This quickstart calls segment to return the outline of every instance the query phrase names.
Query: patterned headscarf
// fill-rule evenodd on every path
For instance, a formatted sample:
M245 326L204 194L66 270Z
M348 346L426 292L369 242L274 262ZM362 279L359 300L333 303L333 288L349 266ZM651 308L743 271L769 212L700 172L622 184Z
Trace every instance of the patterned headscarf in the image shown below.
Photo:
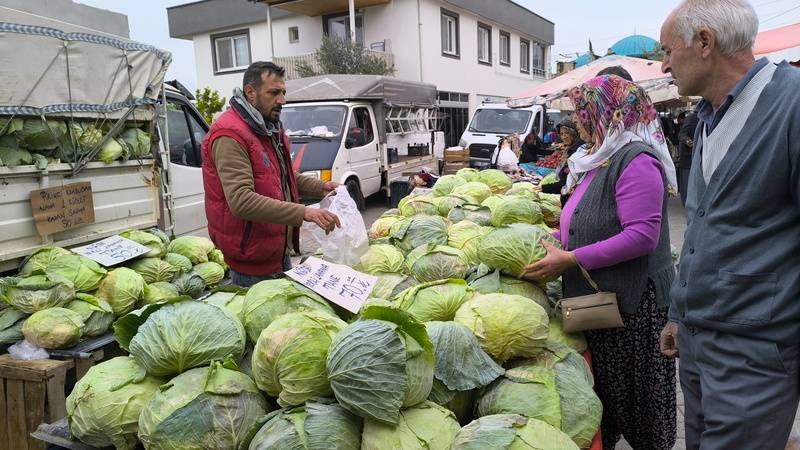
M582 180L586 173L600 166L610 159L616 152L631 142L641 141L651 147L655 152L664 170L668 187L672 191L677 192L675 168L658 117L658 113L644 90L636 84L614 75L605 75L594 78L579 86L572 88L568 94L574 105L576 118L595 140L594 144L587 144L573 154L568 162L570 170L564 192L569 192Z

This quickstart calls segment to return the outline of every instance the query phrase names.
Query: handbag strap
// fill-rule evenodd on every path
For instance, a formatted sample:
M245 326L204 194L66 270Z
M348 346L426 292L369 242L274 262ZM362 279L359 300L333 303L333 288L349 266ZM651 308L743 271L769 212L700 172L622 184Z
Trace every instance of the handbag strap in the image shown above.
M591 277L588 272L582 265L578 264L578 266L581 272L586 280L593 289L599 293L600 292L601 292L599 287L596 283Z

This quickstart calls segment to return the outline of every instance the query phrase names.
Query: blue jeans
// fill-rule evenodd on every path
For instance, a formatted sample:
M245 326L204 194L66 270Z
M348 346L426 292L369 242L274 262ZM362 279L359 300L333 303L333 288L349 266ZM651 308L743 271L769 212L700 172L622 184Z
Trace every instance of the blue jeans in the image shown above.
M269 275L257 276L242 274L235 271L236 270L230 269L230 284L245 288L248 288L261 281L278 278L282 277L283 273L278 273ZM285 255L283 263L283 270L288 272L292 267L291 260L289 255Z

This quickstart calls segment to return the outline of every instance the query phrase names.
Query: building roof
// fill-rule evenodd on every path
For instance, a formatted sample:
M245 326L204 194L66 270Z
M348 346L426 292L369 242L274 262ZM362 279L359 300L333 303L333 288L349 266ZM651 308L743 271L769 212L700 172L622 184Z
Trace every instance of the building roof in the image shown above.
M194 2L175 6L167 8L168 22L170 37L191 40L194 35L222 29L230 28L254 23L265 22L267 18L267 5L243 0L202 0ZM292 14L279 8L271 8L273 21L288 16Z
M514 29L533 38L540 43L551 46L554 42L554 23L511 0L494 1L476 0L443 0L447 3L468 11L492 21Z
M659 43L655 39L641 35L631 35L620 40L613 44L611 49L615 55L640 57L653 52L658 48Z

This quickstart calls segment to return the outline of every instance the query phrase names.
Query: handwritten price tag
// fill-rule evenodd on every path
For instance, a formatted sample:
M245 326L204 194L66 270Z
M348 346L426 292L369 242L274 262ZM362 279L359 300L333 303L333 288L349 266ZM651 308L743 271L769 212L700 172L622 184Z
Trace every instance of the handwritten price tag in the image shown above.
M150 248L120 236L115 235L88 245L70 249L74 252L91 259L104 266L112 266L148 253Z
M95 222L91 183L87 182L79 182L56 187L36 190L31 191L31 207L37 229L41 235L45 236Z
M302 284L328 300L344 308L353 313L358 313L377 282L377 277L359 272L347 266L332 263L310 256L304 263L286 272L287 276Z

